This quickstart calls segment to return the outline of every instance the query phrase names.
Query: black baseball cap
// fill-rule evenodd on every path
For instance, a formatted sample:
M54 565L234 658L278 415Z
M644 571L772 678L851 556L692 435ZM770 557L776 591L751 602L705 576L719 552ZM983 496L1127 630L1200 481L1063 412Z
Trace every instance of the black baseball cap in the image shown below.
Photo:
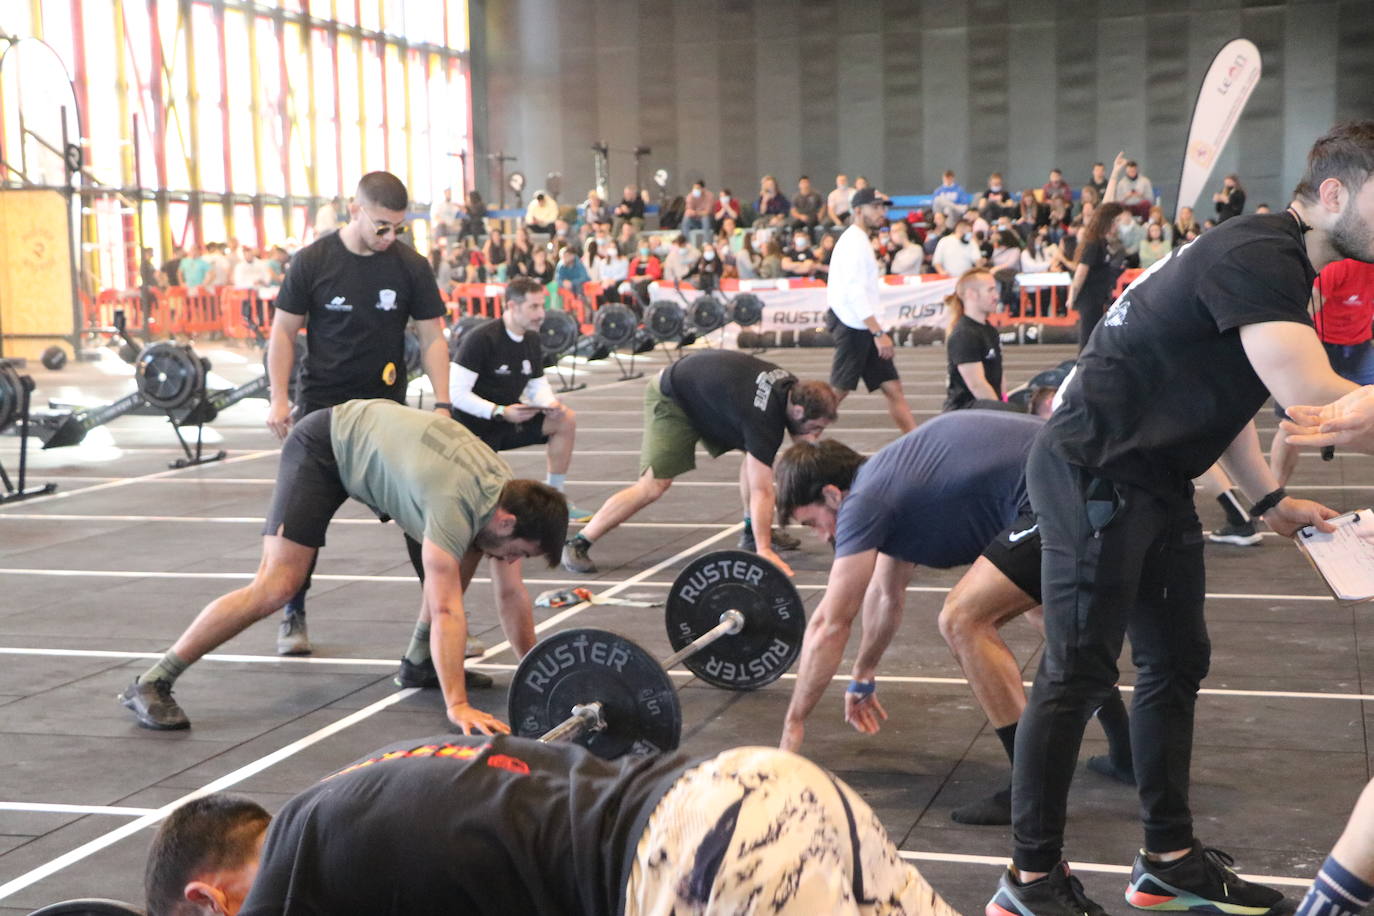
M850 204L853 209L867 204L879 204L883 206L890 206L892 201L871 187L866 187L857 191L851 199Z

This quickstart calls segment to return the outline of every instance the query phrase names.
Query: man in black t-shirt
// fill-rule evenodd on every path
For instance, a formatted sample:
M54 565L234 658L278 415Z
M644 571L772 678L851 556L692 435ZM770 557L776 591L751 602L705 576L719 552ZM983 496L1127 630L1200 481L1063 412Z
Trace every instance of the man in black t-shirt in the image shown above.
M503 317L467 331L460 342L450 391L454 417L495 451L547 444L547 483L563 493L575 441L576 419L574 411L556 398L545 375L539 332L545 313L546 289L532 278L517 277L505 287ZM569 506L569 515L572 520L584 521L590 514Z
M266 359L271 391L267 427L283 441L294 422L315 411L354 399L387 398L404 404L407 382L403 345L407 324L412 322L419 337L423 369L435 393L448 391L448 354L442 330L446 310L428 262L412 248L401 243L409 196L403 182L388 172L370 172L360 180L349 208L350 220L343 228L320 238L295 254L276 300ZM305 622L305 594L309 587L308 582L286 606L278 637L277 651L287 656L311 653ZM288 396L296 336L303 329L308 329L309 351L299 377L294 405ZM449 404L436 402L435 410L448 416Z
M698 761L679 754L602 760L578 745L501 736L484 740L448 734L394 743L352 763L289 800L275 818L246 797L218 793L191 800L170 813L151 842L144 882L150 911L160 916L200 904L231 916L304 916L308 914L540 914L544 916L646 916L651 913L747 912L760 899L778 916L845 912L953 916L954 912L900 855L870 807L847 784L803 758L771 748L735 748ZM786 829L778 831L778 812L786 812Z
M1000 335L997 328L988 323L988 317L997 311L999 298L997 282L992 272L985 268L973 268L962 275L957 281L954 293L946 299L946 305L955 315L946 340L948 375L947 397L941 410L947 411L972 407L1000 408L1005 406L1002 396L1002 356Z
M569 540L562 564L572 572L589 573L597 570L588 554L591 544L667 493L675 477L695 468L695 449L699 440L713 457L735 449L746 452L739 475L746 522L740 546L757 552L791 574L774 549L777 538L771 527L774 510L772 463L785 436L814 439L836 418L838 401L828 383L797 380L791 373L771 363L737 351L713 350L697 353L675 363L646 385L639 481L609 498L580 533Z
M1137 278L1098 324L1062 392L1063 400L1032 449L1027 466L1028 488L1043 541L1042 578L1046 647L1016 739L1013 786L1014 855L987 912L1029 914L1102 913L1070 877L1063 861L1063 830L1070 782L1088 712L1114 685L1124 635L1129 630L1137 676L1132 715L1133 750L1145 835L1125 897L1133 905L1264 914L1283 898L1279 892L1243 881L1195 837L1188 798L1195 703L1211 655L1204 617L1203 540L1189 482L1218 460L1254 503L1250 513L1288 537L1307 524L1327 531L1334 509L1289 497L1277 484L1260 450L1252 418L1270 394L1283 404L1327 403L1356 387L1334 373L1306 312L1315 272L1337 256L1374 261L1374 120L1339 126L1315 144L1291 205L1285 213L1236 217L1168 255Z

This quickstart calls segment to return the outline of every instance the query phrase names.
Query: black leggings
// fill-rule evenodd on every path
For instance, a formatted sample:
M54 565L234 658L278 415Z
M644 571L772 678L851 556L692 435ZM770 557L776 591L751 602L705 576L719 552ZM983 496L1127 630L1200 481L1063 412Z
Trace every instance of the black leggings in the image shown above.
M1195 840L1188 798L1196 695L1209 666L1210 648L1203 613L1205 586L1202 533L1187 481L1167 495L1097 478L1053 454L1041 435L1028 458L1027 482L1042 541L1042 588L1046 649L1017 729L1013 777L1014 864L1023 871L1048 872L1061 860L1067 799L1085 725L1092 712L1108 699L1118 676L1117 660L1128 631L1138 673L1130 726L1147 852L1162 852L1186 848Z

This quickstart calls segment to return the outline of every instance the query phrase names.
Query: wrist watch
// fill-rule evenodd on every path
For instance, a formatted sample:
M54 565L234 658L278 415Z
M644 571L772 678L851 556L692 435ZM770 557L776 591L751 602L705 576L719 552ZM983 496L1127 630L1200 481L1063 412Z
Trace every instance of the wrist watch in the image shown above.
M505 405L497 405L492 414L492 419L498 420L503 418L505 411Z
M879 338L885 335L886 333L884 330L880 329L872 332L872 329L870 332L874 338Z

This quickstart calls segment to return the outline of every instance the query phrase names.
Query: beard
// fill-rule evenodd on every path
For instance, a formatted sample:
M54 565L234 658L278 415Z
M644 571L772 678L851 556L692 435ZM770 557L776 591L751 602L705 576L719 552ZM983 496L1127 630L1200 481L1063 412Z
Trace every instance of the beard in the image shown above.
M1346 209L1329 231L1328 236L1332 248L1343 258L1353 259L1365 262L1374 262L1374 228L1358 214L1354 198L1349 201Z
M473 541L473 546L484 554L489 554L509 542L510 537L502 537L489 532L485 527L478 531Z

